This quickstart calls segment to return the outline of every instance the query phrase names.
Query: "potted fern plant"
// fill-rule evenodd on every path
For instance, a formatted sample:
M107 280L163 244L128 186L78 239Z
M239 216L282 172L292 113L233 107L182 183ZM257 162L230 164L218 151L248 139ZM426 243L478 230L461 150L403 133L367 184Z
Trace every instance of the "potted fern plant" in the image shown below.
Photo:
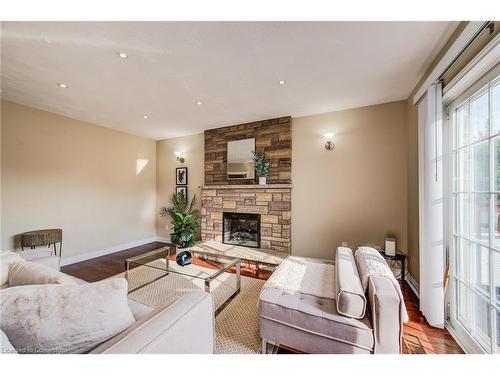
M193 208L195 200L195 196L193 196L192 200L188 201L184 194L180 193L173 193L170 199L170 207L162 207L159 212L160 216L169 216L171 219L171 224L173 231L170 235L172 243L178 246L178 251L194 246L195 242L195 236L199 227L198 220L199 212Z
M265 159L264 155L257 155L255 151L252 151L252 159L254 162L255 169L256 173L259 178L259 185L266 185L267 181L267 177L269 173L270 163Z

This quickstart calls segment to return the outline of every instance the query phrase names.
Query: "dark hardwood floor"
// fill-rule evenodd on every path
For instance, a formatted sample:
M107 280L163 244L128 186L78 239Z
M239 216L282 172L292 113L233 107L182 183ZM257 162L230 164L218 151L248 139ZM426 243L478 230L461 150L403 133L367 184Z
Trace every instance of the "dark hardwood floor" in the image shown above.
M403 289L403 294L407 309L410 321L404 325L403 340L403 353L408 354L458 354L463 352L447 330L431 327L427 322L419 310L419 301L407 283ZM137 255L163 247L166 244L159 242L154 242L149 244L136 247L115 253L96 258L62 267L63 272L90 282L98 281L115 275L125 270L125 259ZM270 277L270 272L256 269L243 267L241 270L242 275L259 278L265 280ZM194 263L210 267L215 266L210 262L198 260ZM280 349L280 353L284 353L287 351Z

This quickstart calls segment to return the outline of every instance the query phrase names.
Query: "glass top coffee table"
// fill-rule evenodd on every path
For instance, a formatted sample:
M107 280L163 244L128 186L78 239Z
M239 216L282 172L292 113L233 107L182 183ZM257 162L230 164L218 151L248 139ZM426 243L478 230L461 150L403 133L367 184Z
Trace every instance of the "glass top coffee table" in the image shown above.
M129 284L129 295L142 292L150 298L156 301L163 301L161 294L166 294L177 297L195 290L204 290L213 295L216 315L221 312L224 308L241 290L240 258L227 259L218 257L215 259L212 254L194 250L190 250L193 257L193 264L182 267L176 263L176 249L174 245L169 245L162 248L129 258L125 260L125 276Z

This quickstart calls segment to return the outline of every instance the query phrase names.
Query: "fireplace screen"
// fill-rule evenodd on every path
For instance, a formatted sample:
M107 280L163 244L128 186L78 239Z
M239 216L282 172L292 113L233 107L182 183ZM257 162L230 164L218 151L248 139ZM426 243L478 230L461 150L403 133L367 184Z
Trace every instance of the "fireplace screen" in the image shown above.
M223 215L223 241L224 243L257 248L260 247L260 215L256 214L249 214L231 213L225 212Z

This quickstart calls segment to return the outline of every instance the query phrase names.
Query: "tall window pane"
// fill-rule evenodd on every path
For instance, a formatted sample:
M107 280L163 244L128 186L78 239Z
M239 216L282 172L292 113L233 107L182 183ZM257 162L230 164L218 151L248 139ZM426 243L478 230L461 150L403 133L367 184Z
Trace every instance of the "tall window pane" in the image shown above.
M480 291L484 295L489 297L490 292L489 273L489 249L485 247L475 243L472 247L472 253L471 251L473 268L474 273L473 282L474 289Z
M489 95L488 90L479 96L471 100L470 109L470 124L472 135L472 142L488 137L489 129Z
M458 151L457 177L458 183L458 191L462 192L466 192L470 190L469 186L470 176L469 148L463 148Z
M493 139L493 148L494 176L493 175L494 181L494 190L496 191L500 191L500 137L497 137Z
M498 249L500 249L500 194L496 194L494 195L493 195L492 199L494 199L494 207L493 218L494 222L492 223L494 227L493 236L493 242L492 246Z
M490 194L476 193L473 198L472 223L473 221L472 231L471 235L473 240L479 241L487 245L489 244L489 215L490 211L489 202Z
M489 177L490 173L489 168L490 163L489 154L489 141L485 140L472 146L472 163L473 185L473 191L482 191L486 192L490 190L489 183Z
M458 242L457 254L458 266L458 277L462 280L466 282L469 280L470 269L469 264L470 266L470 246L469 241L461 238Z
M493 288L495 295L496 308L500 310L500 253L494 252L493 255L493 274L494 272L493 278L494 288ZM497 325L498 328L500 328L500 325Z
M457 226L456 233L464 237L469 237L469 229L471 225L470 194L462 193L457 195L458 202L457 203ZM500 235L499 240L500 242Z
M470 330L471 324L470 314L471 298L471 294L468 289L461 283L457 281L457 300L458 314L457 318L466 330Z
M484 349L489 352L491 345L491 340L490 336L492 332L491 331L491 311L487 300L480 296L481 295L474 294L473 301L474 318L473 325L473 336Z
M462 147L469 143L469 125L468 121L469 103L467 102L461 106L457 111L456 124L456 131L457 147Z
M500 133L500 81L497 82L497 83L493 85L491 89L492 101L492 133L495 134Z

